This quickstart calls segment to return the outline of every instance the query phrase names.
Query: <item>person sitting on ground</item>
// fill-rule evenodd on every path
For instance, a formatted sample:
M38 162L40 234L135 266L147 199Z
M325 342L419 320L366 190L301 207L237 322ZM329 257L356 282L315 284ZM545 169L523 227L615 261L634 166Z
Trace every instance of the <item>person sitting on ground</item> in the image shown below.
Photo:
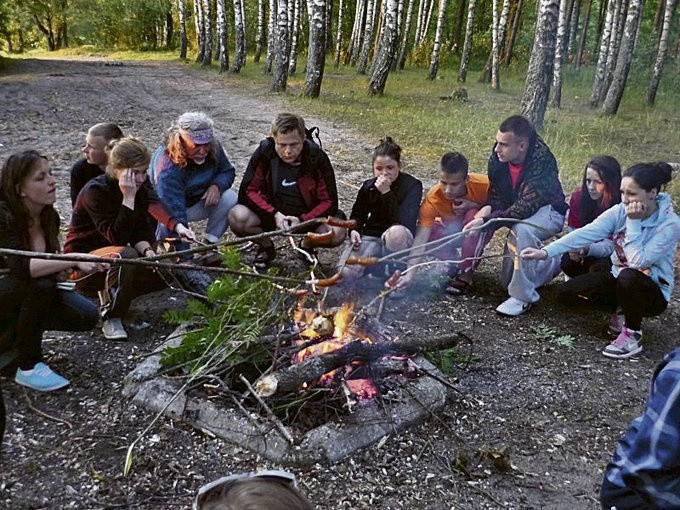
M676 349L666 355L656 370L652 379L651 388L644 413L633 421L629 429L617 444L613 458L606 468L600 492L600 499L603 510L615 510L674 509L680 508L680 418L680 349Z
M344 264L349 257L382 257L390 253L409 249L413 244L420 202L422 197L422 182L409 174L402 172L401 153L402 149L388 136L383 139L373 152L372 163L374 176L362 184L352 209L350 220L356 220L356 228L349 231L349 245L340 257L340 264L343 281L352 283L362 276L365 270L377 276L385 276L386 266L381 264L373 266L351 265ZM398 264L390 264L389 268Z
M496 135L496 144L488 162L489 190L489 201L462 230L466 231L481 226L489 219L506 218L526 221L522 223L511 221L504 224L497 222L479 232L473 232L463 248L461 259L477 261L498 227L506 226L510 229L505 246L501 272L501 282L510 297L495 309L498 313L509 316L521 315L540 299L537 289L552 279L559 270L559 261L521 261L518 254L526 247L539 247L542 241L560 232L564 224L564 217L568 208L559 178L556 159L544 141L539 137L530 121L524 117L515 114L502 122Z
M95 326L99 317L96 304L73 291L61 288L58 282L73 269L85 274L106 270L107 265L93 262L77 262L24 257L8 254L0 258L0 267L3 273L0 277L0 335L4 338L11 337L8 347L16 350L18 366L15 379L18 384L40 391L52 391L68 385L69 381L56 373L43 361L41 344L44 330L70 331L87 331ZM33 149L9 156L0 173L0 247L15 250L52 253L59 252L59 216L53 205L56 200L56 182L47 159Z
M78 194L81 190L91 179L104 174L108 161L106 146L110 141L119 139L124 136L120 127L112 123L100 123L93 126L88 130L83 151L86 157L76 161L71 170L70 191L72 205L74 208ZM181 237L188 239L195 240L195 234L186 225L181 223L177 217L172 216L158 196L148 180L144 182L149 202L149 214L156 220Z
M262 472L240 474L224 477L200 488L193 504L193 510L314 510L313 506L305 496L298 490L295 477L291 473L280 471L260 471Z
M281 112L274 120L269 137L262 141L251 157L240 187L238 204L230 211L229 219L232 230L239 238L280 229L295 228L299 223L312 219L345 214L338 210L338 198L334 170L326 153L317 145L306 138L305 122L299 115ZM267 266L277 255L271 239L258 240L259 248L254 260L255 266ZM326 248L338 246L345 240L346 229L319 224L305 230L321 234L333 231L333 237L325 243ZM299 247L311 253L313 248L304 238Z
M214 138L214 121L203 112L186 112L178 117L166 134L165 143L154 152L149 167L152 182L159 196L170 212L182 224L187 225L191 222L208 219L204 239L211 244L217 243L227 230L229 210L237 203L237 195L231 188L235 178L235 170L219 141ZM171 229L160 223L155 236L161 242L171 237ZM175 241L175 248L180 250L187 249L188 245L180 241ZM206 256L215 256L214 263L222 259L215 252Z
M568 231L580 228L591 222L603 212L621 201L620 193L621 169L617 160L610 156L599 156L590 160L585 168L581 187L577 188L572 192L569 205L568 222ZM572 278L588 272L601 271L609 271L611 267L610 256L615 246L611 239L603 239L580 250L573 251L563 254L561 261L561 268L567 277Z
M111 142L107 148L108 162L106 174L91 180L80 193L73 211L64 249L65 253L82 252L109 258L124 258L151 257L155 255L153 245L155 241L154 233L147 219L148 201L147 188L143 186L146 179L150 155L143 143L136 138L126 137ZM139 295L164 288L164 283L158 275L147 268L127 264L114 266L106 274L85 278L78 272L71 276L77 283L78 290L87 293L99 291L104 336L108 339L121 340L128 338L121 320L128 311L132 299Z
M542 260L586 247L599 240L612 238L616 247L611 255L612 269L606 272L590 272L572 279L560 286L558 300L565 305L598 309L615 315L619 309L623 317L623 325L617 338L603 350L603 355L613 358L628 358L642 351L642 318L661 314L667 308L674 282L674 256L680 233L680 218L676 215L669 195L661 192L663 185L670 182L672 169L667 163L640 163L626 169L621 182L621 203L605 211L592 222L539 249L531 247L526 248L520 253L523 260ZM620 317L609 324L622 322Z
M479 208L487 202L489 183L487 175L468 173L468 160L459 152L450 152L443 155L440 163L439 182L429 190L420 208L417 228L410 256L408 266L414 266L422 260L421 256L426 250L425 244L461 232L463 226L473 219ZM446 289L447 294L455 295L466 293L471 283L466 276L472 272L465 271L467 267L471 267L472 263L467 261L449 264L450 282ZM462 239L444 245L436 249L435 254L444 260L459 260L459 249L466 240ZM414 270L410 270L394 283L399 288L411 283L414 276Z

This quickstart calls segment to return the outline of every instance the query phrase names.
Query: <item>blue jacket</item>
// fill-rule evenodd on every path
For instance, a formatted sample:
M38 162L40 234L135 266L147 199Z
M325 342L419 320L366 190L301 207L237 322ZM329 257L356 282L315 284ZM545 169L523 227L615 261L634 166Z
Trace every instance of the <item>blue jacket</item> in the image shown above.
M199 202L209 186L214 184L218 187L221 194L232 186L235 178L235 170L220 143L216 141L215 150L215 156L209 156L202 165L196 165L192 160L188 160L187 166L182 168L174 163L170 158L164 146L159 147L152 156L149 168L149 175L159 197L167 207L172 216L176 217L183 225L188 225L186 210Z
M637 269L648 275L660 288L666 301L670 300L674 282L673 260L680 233L680 218L674 213L669 194L659 193L657 200L658 210L645 220L631 220L627 218L625 204L617 204L604 212L592 222L547 245L544 249L550 257L589 246L593 242L609 238L613 239L615 247L611 255L613 277L617 277L621 269L628 267Z

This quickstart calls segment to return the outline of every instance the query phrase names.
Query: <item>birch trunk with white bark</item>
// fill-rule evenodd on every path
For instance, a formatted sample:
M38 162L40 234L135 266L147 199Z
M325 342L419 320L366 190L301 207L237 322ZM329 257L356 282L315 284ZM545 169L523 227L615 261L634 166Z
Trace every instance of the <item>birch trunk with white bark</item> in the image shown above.
M254 62L259 63L265 42L265 25L266 7L265 0L258 0L258 16L256 38L256 47L254 55Z
M439 0L439 10L435 35L428 76L428 80L433 80L436 78L439 66L440 51L446 14L446 8L447 0Z
M381 38L372 68L372 72L369 82L368 91L370 95L379 95L383 94L386 82L389 74L392 61L395 57L398 35L396 27L396 20L398 12L397 0L384 0L384 21L381 33Z
M218 39L217 44L219 51L220 73L221 73L227 70L229 66L228 39L228 32L226 14L226 7L225 0L216 0L217 30Z
M363 45L357 68L357 72L360 74L366 74L366 70L373 37L375 11L377 0L367 0L367 4Z
M664 15L659 42L657 55L651 80L647 92L646 101L649 106L653 106L662 74L663 72L668 51L668 41L673 13L676 7L677 0L666 0L665 5Z
M469 0L465 39L464 43L459 72L458 81L462 83L465 83L467 75L470 56L471 52L472 44L474 21L474 12L476 0Z
M187 53L187 49L188 43L186 27L186 9L185 5L184 0L178 0L178 13L180 29L180 54L179 58L186 61Z
M286 91L287 83L289 62L288 27L288 0L275 0L277 5L276 14L276 40L274 56L274 66L271 91L278 92Z
M562 80L562 66L564 61L566 40L568 33L567 28L567 12L569 8L569 4L568 0L561 0L560 3L558 23L556 45L554 57L553 88L551 106L558 108L561 106Z
M325 60L325 31L326 27L325 18L325 12L327 7L326 0L308 0L309 18L309 43L304 92L305 97L315 98L319 96L324 72Z

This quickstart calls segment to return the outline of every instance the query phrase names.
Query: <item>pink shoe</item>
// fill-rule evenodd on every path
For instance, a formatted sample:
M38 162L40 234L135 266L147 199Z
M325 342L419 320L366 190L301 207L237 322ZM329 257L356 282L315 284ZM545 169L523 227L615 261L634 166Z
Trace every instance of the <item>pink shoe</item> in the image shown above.
M602 354L607 357L618 359L624 359L635 355L642 351L641 338L642 340L642 332L628 329L627 327L623 326L622 330L618 337L602 351Z

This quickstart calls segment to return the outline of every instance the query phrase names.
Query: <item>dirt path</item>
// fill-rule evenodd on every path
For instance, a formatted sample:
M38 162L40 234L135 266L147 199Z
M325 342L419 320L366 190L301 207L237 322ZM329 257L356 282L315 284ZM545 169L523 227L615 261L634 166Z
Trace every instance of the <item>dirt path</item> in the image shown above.
M513 320L497 316L493 310L504 297L494 278L497 263L484 263L472 296L401 302L389 306L384 319L402 330L424 335L461 329L474 338L473 352L479 361L457 371L454 379L461 392L454 395L446 412L409 432L389 437L387 441L333 466L315 466L299 474L301 485L320 508L362 509L598 508L596 497L602 471L611 454L615 440L642 407L655 361L674 346L679 317L675 303L661 318L646 322L644 355L635 361L613 362L598 354L607 341L601 314L570 315L555 305L553 283L543 291L543 300L529 315ZM138 448L132 476L125 480L121 475L126 448L153 416L121 398L122 377L157 345L168 331L157 312L182 300L169 291L133 304L129 343L105 343L99 331L78 335L55 333L44 340L49 363L72 380L68 390L45 395L23 391L7 375L1 379L9 413L8 430L0 462L0 508L187 508L198 486L225 474L272 466L249 454L180 424L162 418ZM18 149L35 148L50 156L59 182L59 209L68 222L68 169L79 153L87 127L104 119L115 122L153 147L159 145L163 131L180 112L201 108L214 117L219 136L240 174L274 115L285 108L281 98L250 91L219 76L170 63L129 63L118 65L102 61L45 61L29 60L0 75L0 160ZM323 144L336 166L343 207L349 207L366 168L372 144L347 127L328 120L310 117L307 123L321 127ZM574 336L575 349L565 348L548 339L567 334Z

